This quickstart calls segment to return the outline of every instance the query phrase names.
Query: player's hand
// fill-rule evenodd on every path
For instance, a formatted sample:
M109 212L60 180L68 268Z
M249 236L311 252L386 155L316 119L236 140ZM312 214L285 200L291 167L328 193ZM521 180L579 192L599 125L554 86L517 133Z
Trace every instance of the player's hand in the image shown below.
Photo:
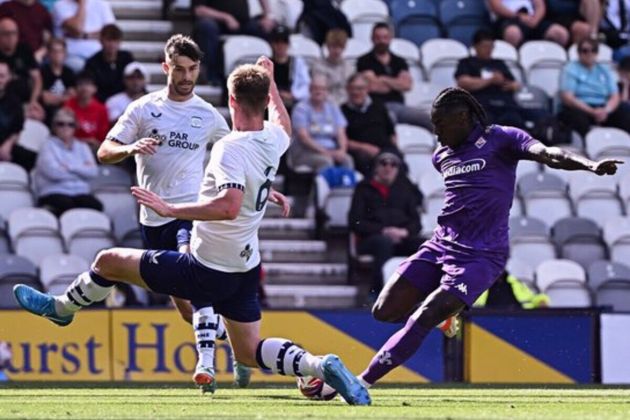
M282 217L288 217L291 210L291 206L288 198L281 193L271 188L270 194L268 200L273 203L282 207Z
M171 205L164 201L161 197L156 194L141 187L133 186L131 189L132 194L136 199L139 204L143 205L152 209L159 215L163 217L171 217L171 213L172 209Z
M624 163L624 162L620 160L610 159L604 159L595 163L594 168L593 166L592 171L598 175L614 175L617 170L617 166Z
M143 155L154 155L157 151L158 146L159 148L160 142L156 139L148 137L147 138L143 138L130 145L129 146L130 155L140 154Z
M256 62L256 65L258 65L262 67L268 72L269 76L273 79L274 71L274 64L268 57L264 56L260 56Z

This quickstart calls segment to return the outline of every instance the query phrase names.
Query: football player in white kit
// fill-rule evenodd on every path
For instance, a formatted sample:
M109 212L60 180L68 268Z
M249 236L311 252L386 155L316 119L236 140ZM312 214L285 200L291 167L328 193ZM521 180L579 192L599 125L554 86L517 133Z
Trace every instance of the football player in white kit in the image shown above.
M90 272L81 273L62 296L50 296L22 284L14 287L14 293L23 308L35 314L46 317L59 324L68 325L72 320L75 312L92 302L104 299L117 282L131 283L148 289L190 300L196 307L198 302L210 302L214 307L201 308L201 316L214 315L214 310L223 315L236 359L247 366L265 368L282 375L318 377L336 389L348 404L367 405L371 402L367 390L345 367L337 355L315 356L288 340L281 338L260 338L261 315L257 292L260 263L258 244L258 231L281 156L290 144L291 122L273 79L273 63L267 58L261 57L256 65L242 65L232 72L228 79L229 105L233 123L233 131L215 144L197 202L170 204L156 194L140 187L133 187L132 191L140 203L152 209L161 216L194 221L191 242L191 253L117 248L102 251L97 255ZM264 121L264 112L268 106L270 121Z

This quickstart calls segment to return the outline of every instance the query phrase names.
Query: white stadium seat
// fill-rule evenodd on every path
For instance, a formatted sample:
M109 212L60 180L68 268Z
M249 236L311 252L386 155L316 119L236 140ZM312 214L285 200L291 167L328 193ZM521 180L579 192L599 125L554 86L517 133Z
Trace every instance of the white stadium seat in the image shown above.
M111 234L111 222L105 213L90 209L77 208L69 210L63 213L60 218L60 228L68 253L79 256L88 261L92 261L96 255L100 250L113 247L115 244Z
M341 4L340 8L352 26L353 37L361 40L370 41L372 29L375 23L389 20L389 12L387 4L381 0L344 0Z
M310 39L300 34L291 34L290 39L289 56L301 57L310 65L321 58L321 49L317 43Z
M443 39L431 39L424 42L420 48L423 66L430 82L443 88L454 86L456 83L454 78L454 74L459 60L468 57L469 53L467 47L459 41L448 39Z
M52 253L63 253L63 244L60 236L57 218L50 212L44 209L38 208L21 208L13 211L9 218L9 232L15 253L28 259L39 266L43 258Z
M0 194L3 198L0 201L0 218L8 219L12 211L25 207L31 207L34 203L29 184L29 178L27 172L20 166L16 164L8 162L0 162Z
M245 35L229 35L226 40L223 47L224 57L224 70L225 74L229 74L236 67L241 64L248 63L255 63L258 58L262 55L270 57L272 53L269 43L261 38Z
M433 153L436 147L436 139L434 135L426 129L418 126L400 123L395 125L395 130L397 138L397 146L403 153L412 152Z
M606 157L617 157L621 156L630 157L630 134L620 129L612 127L593 127L587 134L585 138L586 152L591 159L597 160Z
M89 270L89 265L87 261L80 257L73 255L53 253L43 258L40 269L40 278L45 291L51 294L63 294L68 286L72 283L77 276L82 273Z
M542 262L536 269L536 284L542 292L546 291L550 286L560 282L567 283L575 283L586 284L586 274L583 268L577 263L573 261L564 259L553 259Z
M559 89L560 77L563 68L567 60L567 55L565 50L558 44L548 41L527 41L519 48L520 63L525 72L528 84L540 87L551 97L555 96Z
M608 247L610 252L610 257L612 261L627 264L630 260L630 217L623 217L619 217L613 218L605 222L603 232L604 240Z
M574 171L571 176L569 192L577 216L588 218L593 220L601 226L608 220L623 214L623 206L617 194L617 186L615 180L608 177L599 177L587 172Z

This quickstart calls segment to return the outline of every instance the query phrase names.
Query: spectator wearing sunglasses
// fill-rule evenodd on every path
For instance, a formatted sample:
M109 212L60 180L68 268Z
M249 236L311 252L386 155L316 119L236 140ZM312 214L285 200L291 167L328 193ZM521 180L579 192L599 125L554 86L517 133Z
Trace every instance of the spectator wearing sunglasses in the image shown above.
M349 228L357 237L357 250L359 254L373 255L371 295L376 296L383 286L382 266L391 257L397 255L408 255L415 252L422 241L419 235L421 227L418 209L422 202L421 192L403 175L399 176L401 160L395 153L384 152L376 156L372 177L363 180L357 184L352 200L349 216Z
M91 208L101 211L103 207L101 202L90 193L89 179L96 177L98 172L96 163L89 145L75 139L76 119L74 112L67 108L61 108L54 114L52 122L52 135L44 144L40 150L36 162L34 179L38 200L37 205L48 209L57 216L72 208Z
M561 79L560 94L562 105L559 117L563 122L584 137L593 124L620 128L630 133L630 104L621 101L616 76L612 70L607 66L597 63L598 41L591 39L584 39L578 43L578 60L568 63L564 68Z

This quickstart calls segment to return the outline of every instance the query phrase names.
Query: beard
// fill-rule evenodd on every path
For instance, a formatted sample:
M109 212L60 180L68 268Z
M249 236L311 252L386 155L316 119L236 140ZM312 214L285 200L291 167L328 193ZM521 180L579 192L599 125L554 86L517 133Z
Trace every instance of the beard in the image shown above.
M186 96L184 95L189 95L193 91L195 84L193 83L188 84L186 83L179 83L173 85L174 91L179 95Z

